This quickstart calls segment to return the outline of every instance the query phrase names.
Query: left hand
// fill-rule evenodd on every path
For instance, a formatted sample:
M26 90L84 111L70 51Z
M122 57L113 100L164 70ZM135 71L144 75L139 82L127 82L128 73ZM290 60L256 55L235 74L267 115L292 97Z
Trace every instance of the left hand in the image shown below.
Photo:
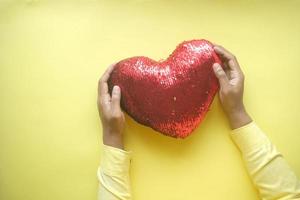
M121 93L119 85L113 87L112 95L109 94L107 81L115 65L110 65L100 79L98 83L98 98L97 102L98 108L99 113L102 124L103 132L103 144L107 145L122 149L124 148L123 139L123 133L125 125L125 118L120 106Z

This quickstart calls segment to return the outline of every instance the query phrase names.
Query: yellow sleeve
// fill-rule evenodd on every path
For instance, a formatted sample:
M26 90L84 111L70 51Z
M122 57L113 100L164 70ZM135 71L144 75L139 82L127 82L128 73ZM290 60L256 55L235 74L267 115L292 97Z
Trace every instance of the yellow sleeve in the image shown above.
M103 145L103 149L102 154L101 163L97 171L97 176L100 183L98 196L98 200L132 200L131 194L130 183L129 171L130 165L131 152L125 151L111 146Z
M254 122L250 123L237 129L233 130L231 135L233 140L241 151L242 155L247 167L249 173L252 178L254 184L259 191L261 199L266 200L276 200L296 199L300 199L300 182L283 157L277 150L276 148L267 137Z

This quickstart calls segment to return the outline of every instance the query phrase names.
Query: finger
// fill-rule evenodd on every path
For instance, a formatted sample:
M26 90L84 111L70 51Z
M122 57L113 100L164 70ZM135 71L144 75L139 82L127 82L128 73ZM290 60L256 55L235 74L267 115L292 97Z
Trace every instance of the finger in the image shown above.
M227 50L223 47L219 45L214 45L214 49L216 52L217 53L222 57L228 60L230 60L234 58L234 55Z
M114 64L109 65L104 74L104 78L103 76L105 82L106 81L107 81L116 64L117 63L112 63Z
M121 91L119 86L116 85L113 87L112 94L111 104L113 112L121 112L120 104L121 96Z
M226 87L229 83L228 77L227 76L225 72L222 68L220 64L216 63L213 64L213 69L215 74L218 79L221 86L222 87Z
M108 87L107 82L110 76L110 75L114 68L115 64L113 64L109 66L106 70L102 76L99 81L99 93L100 95L108 93Z
M98 97L100 102L106 103L110 101L110 96L108 92L106 91L108 91L108 87L107 82L103 82L99 81L98 90Z
M225 60L225 61L231 69L236 70L240 70L240 67L234 55L227 50L223 47L218 45L215 45L214 48L215 52L224 60Z
M100 100L106 102L106 103L110 101L111 98L109 93L108 91L108 87L107 80L108 80L111 73L114 68L115 65L110 65L106 70L100 79L98 85L98 93Z

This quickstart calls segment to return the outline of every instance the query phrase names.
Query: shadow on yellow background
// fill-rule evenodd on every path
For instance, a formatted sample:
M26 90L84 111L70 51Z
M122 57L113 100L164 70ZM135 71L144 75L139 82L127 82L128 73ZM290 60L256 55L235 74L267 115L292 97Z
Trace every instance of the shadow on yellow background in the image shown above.
M82 1L25 1L1 0L0 5L0 87L1 94L0 113L0 200L35 200L96 199L98 184L96 177L96 170L100 160L101 144L101 127L96 108L96 93L97 81L108 65L123 58L139 55L143 55L158 59L167 57L178 44L184 40L204 38L227 47L236 55L246 75L245 95L244 100L250 114L276 145L299 176L300 172L299 146L300 136L300 93L299 65L300 39L300 1L294 1L144 1L140 0L130 1L102 1L98 0ZM134 199L140 200L225 199L258 199L257 194L245 170L239 153L229 137L230 129L216 97L204 122L186 140L179 140L167 137L137 123L126 115L126 149L133 151L131 174Z

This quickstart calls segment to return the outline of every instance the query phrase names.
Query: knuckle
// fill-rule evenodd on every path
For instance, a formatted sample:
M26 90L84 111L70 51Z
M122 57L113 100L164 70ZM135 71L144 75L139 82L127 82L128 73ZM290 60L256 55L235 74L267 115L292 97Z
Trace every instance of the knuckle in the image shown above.
M226 90L224 91L222 91L222 93L225 97L229 96L229 92Z
M223 75L224 73L223 74L223 69L220 67L219 66L216 70L216 73L219 75Z
M121 113L117 112L113 113L111 116L111 120L114 121L120 120L122 117Z
M112 99L113 101L117 101L121 98L120 97L118 94L114 93L112 93Z
M226 96L229 95L230 91L226 88L223 88L222 90L222 94Z
M220 69L216 72L218 73L220 77L225 77L226 76L225 72L221 69Z
M109 104L108 102L101 100L100 102L100 106L103 110L104 109L108 108Z
M225 77L226 79L226 75L224 71L220 71L219 73L218 71L218 78L224 79Z

